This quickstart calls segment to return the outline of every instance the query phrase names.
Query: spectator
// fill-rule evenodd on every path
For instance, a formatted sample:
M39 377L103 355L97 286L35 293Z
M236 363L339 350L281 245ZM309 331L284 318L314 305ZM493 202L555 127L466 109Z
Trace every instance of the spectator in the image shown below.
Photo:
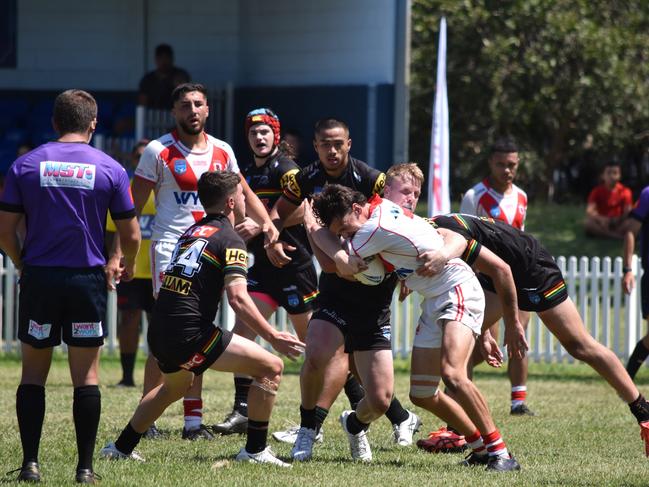
M301 158L302 138L301 133L294 129L288 128L283 131L281 139L283 142L284 140L291 149L288 154L290 158L294 160L300 167L304 167L306 164L300 162Z
M183 69L174 66L174 55L172 47L167 44L159 44L155 50L155 57L156 69L146 74L141 80L139 86L139 91L138 104L150 108L164 110L169 110L173 107L172 96L173 90L179 85L190 81L190 75Z
M51 363L52 349L63 341L67 344L71 377L74 388L73 410L78 456L75 480L80 483L96 483L92 462L101 408L101 397L98 383L100 349L105 337L106 290L123 271L123 280L132 279L140 236L126 172L118 162L88 145L97 124L97 103L89 93L79 90L67 90L56 97L52 121L58 140L44 144L16 160L9 170L0 207L0 245L21 272L18 337L21 341L22 373L16 396L16 410L24 459L17 480L35 482L41 479L38 454L45 411L45 384ZM116 225L125 261L125 266L120 264L120 255L114 254L107 261L104 252L104 227L108 209ZM17 224L24 215L27 223L24 245L16 238Z
M585 231L587 235L594 237L601 237L617 239L624 238L622 223L632 208L633 203L631 190L620 182L621 176L621 166L619 162L613 161L606 164L601 173L601 183L592 190L588 196L585 223Z

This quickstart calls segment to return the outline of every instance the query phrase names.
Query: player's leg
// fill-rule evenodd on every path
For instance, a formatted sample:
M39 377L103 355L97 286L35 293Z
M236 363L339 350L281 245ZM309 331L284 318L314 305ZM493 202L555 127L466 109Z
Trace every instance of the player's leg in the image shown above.
M634 379L639 369L649 356L649 332L638 341L627 363L626 369L630 377ZM642 313L646 321L649 317L649 273L645 272L642 276L639 291L641 293ZM649 328L649 321L646 322Z
M510 414L522 416L522 415L535 416L535 413L526 405L527 393L528 359L527 353L522 359L515 357L510 358L508 362L508 375L511 386L511 403ZM530 316L529 312L519 310L519 320L526 330L529 324Z
M213 431L218 434L228 435L237 433L242 434L247 431L248 415L248 393L253 380L249 375L234 373L234 401L232 411L219 423L217 423L212 426ZM256 292L249 295L263 316L266 320L277 310L277 304L269 295ZM237 318L232 332L247 339L252 340L256 339L256 333L243 322Z
M550 309L539 313L540 318L549 329L572 356L587 363L593 368L615 389L618 394L627 404L641 427L641 436L645 443L645 452L649 457L649 404L638 390L622 364L612 351L597 341L588 333L574 304L569 297L564 301Z
M121 309L119 313L118 340L120 351L120 359L122 370L122 378L117 386L130 387L134 387L134 366L138 347L140 323L141 323L142 310L138 309ZM121 282L119 286L123 285Z

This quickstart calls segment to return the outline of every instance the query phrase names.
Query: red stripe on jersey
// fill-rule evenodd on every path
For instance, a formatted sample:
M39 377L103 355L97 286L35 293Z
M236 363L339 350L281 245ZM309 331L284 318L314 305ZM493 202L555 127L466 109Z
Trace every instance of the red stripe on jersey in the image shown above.
M455 317L454 321L460 322L464 314L465 307L464 302L464 298L461 286L459 285L454 287L458 298L458 310Z
M226 151L216 146L212 145L212 156L209 171L221 171L225 170L228 166L229 160L229 156Z
M479 200L477 205L482 207L490 218L503 221L518 229L522 229L524 223L525 213L527 206L527 198L520 192L518 192L518 202L514 216L511 222L507 219L505 212L501 209L495 217L491 210L500 206L500 203L492 196L488 192L491 187L486 177L482 182L487 190Z
M523 193L519 192L518 195L518 203L516 211L515 216L512 222L512 226L518 229L522 229L523 228L526 209L527 207L527 197Z
M187 160L180 150L174 144L164 149L160 154L162 160L174 178L179 188L184 191L197 191L197 178ZM181 161L184 161L184 164L175 164ZM180 169L177 173L176 169Z

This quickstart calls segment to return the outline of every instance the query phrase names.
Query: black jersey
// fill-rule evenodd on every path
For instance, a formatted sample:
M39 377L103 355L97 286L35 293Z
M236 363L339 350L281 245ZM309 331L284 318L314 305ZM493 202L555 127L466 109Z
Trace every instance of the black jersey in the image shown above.
M154 309L151 327L159 334L171 336L177 342L179 347L194 340L205 326L211 327L216 315L223 290L225 277L235 275L246 277L248 256L244 242L234 230L228 218L222 215L209 214L189 228L179 239L163 278L163 282Z
M266 207L269 212L283 193L284 188L288 185L290 178L300 170L299 166L291 159L279 153L268 160L259 168L254 162L241 169L250 187ZM312 253L305 230L302 224L285 228L281 233L279 239L295 247L295 251L287 251L287 255L293 260L281 269L302 270L312 265ZM264 248L264 235L259 235L248 242L248 247L255 257L255 265L276 271L279 270L270 263Z
M470 265L474 263L478 255L481 246L486 247L509 265L515 280L525 277L535 265L540 251L545 250L533 236L513 227L505 222L488 218L462 214L452 214L448 215L438 216L431 219L436 226L454 231L462 235L470 241L462 258Z
M334 178L327 174L320 161L316 161L290 176L288 184L284 188L283 196L296 205L300 204L304 199L320 192L326 184L339 184L353 189L362 193L368 198L375 194L382 194L385 183L385 174L361 161L351 157L345 170L339 177ZM359 303L372 309L381 310L390 305L397 278L392 275L377 286L367 286L357 282L353 282L343 279L332 273L323 273L320 278L319 285L321 300L333 297L338 301L345 301L358 307Z

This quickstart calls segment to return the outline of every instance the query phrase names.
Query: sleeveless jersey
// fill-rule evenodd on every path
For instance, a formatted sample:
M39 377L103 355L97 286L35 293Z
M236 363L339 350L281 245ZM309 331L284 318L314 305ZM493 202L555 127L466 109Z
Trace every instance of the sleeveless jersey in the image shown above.
M460 213L491 218L503 221L520 230L524 230L524 225L527 207L527 195L522 189L515 185L512 185L512 191L507 194L502 194L498 192L489 185L488 178L485 178L482 182L478 183L465 194L461 202Z
M419 276L415 271L422 265L417 259L422 253L431 250L438 250L444 246L443 238L428 221L387 200L383 200L377 195L370 199L370 217L356 233L351 242L352 249L358 255L363 258L378 254L386 266L386 272L394 271L400 279L405 280L407 286L425 297L435 297L473 278L474 274L470 267L460 259L451 259L439 274L432 277Z
M289 181L290 177L299 171L300 167L292 160L284 155L279 154L267 160L260 168L253 162L243 168L246 179L250 187L259 198L269 212L282 194ZM267 268L273 272L283 271L284 269L301 270L312 265L312 254L304 226L300 224L285 228L278 239L296 247L296 251L287 251L287 255L293 259L280 270L271 264L264 249L264 236L260 234L248 242L248 250L254 254L254 265ZM272 272L268 277L272 278Z
M178 238L188 227L201 219L205 214L198 197L197 181L204 172L227 170L238 173L239 169L233 151L228 144L205 133L207 148L203 151L193 151L186 147L178 138L176 130L149 143L142 155L134 175L155 183L155 201L157 214L152 230L152 240L175 243Z

